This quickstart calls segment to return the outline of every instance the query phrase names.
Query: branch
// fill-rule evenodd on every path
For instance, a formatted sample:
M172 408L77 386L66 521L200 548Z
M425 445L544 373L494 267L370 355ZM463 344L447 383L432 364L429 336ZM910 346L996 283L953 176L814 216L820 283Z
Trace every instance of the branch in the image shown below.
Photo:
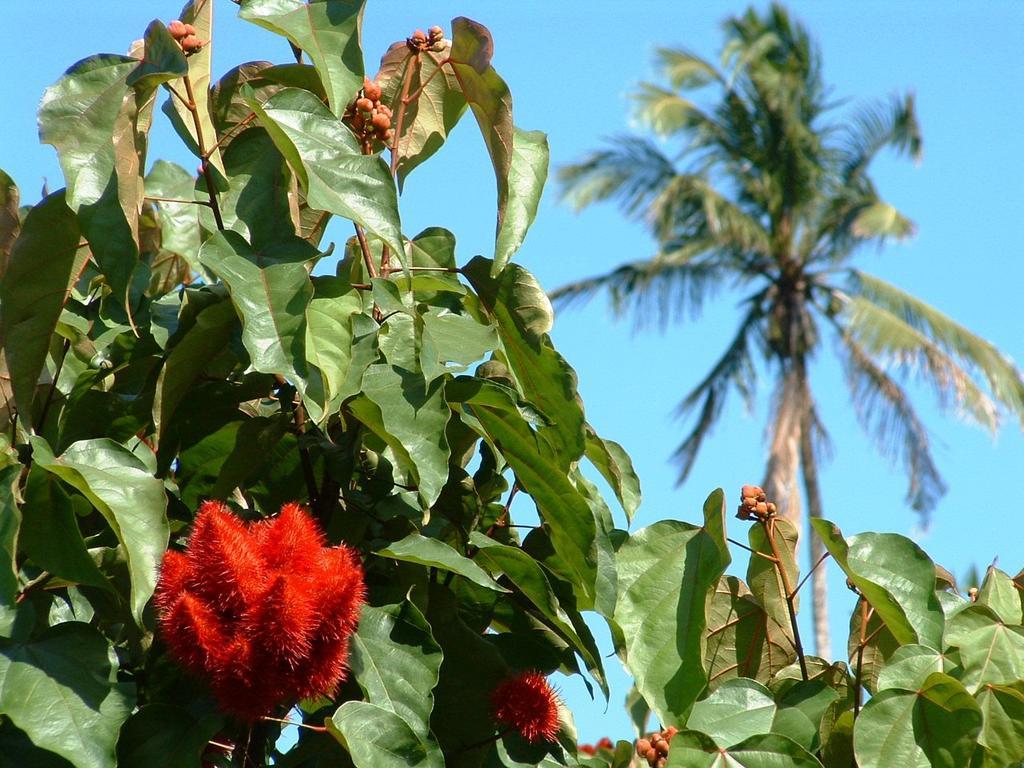
M186 74L183 78L188 99L186 107L192 116L196 134L196 138L201 160L201 170L205 179L210 200L210 204L218 229L224 231L225 227L216 196L216 189L203 136L202 124L197 107L190 76Z
M794 644L800 666L802 678L805 682L809 679L793 601L795 593L790 583L788 575L783 565L779 550L775 540L775 526L772 518L759 520L765 530L766 536L771 548L775 561L774 565L782 581L794 639Z

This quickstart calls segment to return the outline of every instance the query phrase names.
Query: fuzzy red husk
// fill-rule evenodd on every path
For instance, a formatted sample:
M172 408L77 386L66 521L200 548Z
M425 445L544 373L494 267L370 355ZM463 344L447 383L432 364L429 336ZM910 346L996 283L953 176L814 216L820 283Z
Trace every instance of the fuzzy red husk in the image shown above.
M312 696L331 695L345 676L350 636L356 627L365 592L362 567L355 552L346 546L329 547L319 526L301 504L286 504L275 518L246 525L221 502L206 502L200 506L185 552L165 552L155 596L161 632L172 655L185 667L204 679L224 711L247 722L272 712L276 706Z
M554 742L560 729L559 698L544 675L536 671L526 671L509 678L497 686L492 695L492 702L495 720L513 729L531 743Z

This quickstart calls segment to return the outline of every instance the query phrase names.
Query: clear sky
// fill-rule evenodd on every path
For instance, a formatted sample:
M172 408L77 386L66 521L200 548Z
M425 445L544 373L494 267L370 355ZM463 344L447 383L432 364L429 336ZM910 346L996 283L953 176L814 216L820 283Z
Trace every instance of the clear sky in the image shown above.
M881 194L919 224L915 240L860 254L859 266L905 288L991 340L1019 363L1024 360L1020 315L1024 290L1023 163L1024 3L994 0L984 3L803 0L789 5L816 37L824 53L824 75L837 98L869 98L914 89L926 147L921 165L884 156L874 169ZM711 58L718 55L721 19L746 9L744 2L692 0L611 2L371 0L365 16L364 43L370 73L389 42L463 14L490 26L496 40L495 66L512 88L517 125L549 132L554 167L570 162L598 144L601 137L631 129L628 98L637 80L651 77L652 51L660 45L683 45ZM576 368L590 423L629 450L641 477L646 498L633 528L667 517L697 522L703 498L715 487L725 487L731 504L741 484L763 479L766 390L752 414L733 401L684 487L677 488L669 457L685 430L672 416L676 403L701 377L735 327L738 296L725 291L708 306L700 322L634 334L629 323L613 324L602 301L558 315L553 335L558 348ZM950 488L925 531L903 502L905 479L878 456L857 425L829 346L811 371L819 403L834 444L834 459L821 473L826 515L849 533L880 529L912 536L939 562L961 577L972 563L982 568L998 556L1000 568L1015 573L1024 563L1019 511L1024 443L1019 424L1008 421L996 439L938 410L931 392L912 386L932 435L937 462ZM45 177L53 189L63 185L54 151L37 143L34 109L44 89L75 61L94 52L124 52L154 16L167 21L178 11L177 1L6 2L0 36L5 65L0 92L0 165L21 185L23 201L34 202ZM468 113L443 151L410 176L402 202L403 225L409 236L430 225L448 226L459 238L459 262L493 249L495 183L482 142ZM624 221L613 206L592 208L578 217L560 203L551 184L519 260L549 288L654 253L641 225ZM236 19L232 2L216 0L215 77L245 59L290 60L282 40ZM608 658L612 703L590 703L579 680L559 681L584 741L630 736L621 703L629 685L615 658ZM852 598L832 567L833 654L841 656ZM151 155L194 165L159 113ZM327 237L343 243L349 230L335 226ZM744 536L736 520L731 533ZM610 654L607 634L598 634Z

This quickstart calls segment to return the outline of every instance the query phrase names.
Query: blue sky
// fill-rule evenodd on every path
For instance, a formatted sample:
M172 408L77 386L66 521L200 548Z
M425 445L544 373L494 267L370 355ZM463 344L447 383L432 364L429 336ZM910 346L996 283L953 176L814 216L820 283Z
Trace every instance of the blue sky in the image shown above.
M926 144L922 164L884 156L874 169L881 193L919 224L916 239L862 253L857 264L923 298L993 342L1020 363L1024 358L1019 310L1024 282L1024 230L1021 217L1024 104L1019 92L1024 79L1024 4L994 0L984 3L803 0L789 5L816 37L824 53L824 76L838 98L863 99L913 89ZM451 17L465 14L491 27L496 43L495 66L512 88L517 125L549 132L554 167L573 161L608 135L631 129L628 97L638 80L652 77L652 52L659 45L681 45L713 58L721 45L720 20L747 7L738 1L536 2L376 0L367 8L363 41L370 73L389 42L436 23L448 28ZM696 521L705 495L720 485L732 501L742 483L759 482L763 474L767 389L751 414L733 401L686 484L678 489L669 456L686 428L672 417L676 402L702 376L735 326L738 296L725 291L708 305L701 320L660 332L651 328L635 335L629 322L613 323L602 301L558 315L553 335L557 346L577 370L590 423L630 451L646 494L634 529L666 517ZM812 370L819 405L833 440L834 460L821 472L825 511L848 534L872 528L911 535L937 560L959 576L998 557L1000 567L1014 573L1024 564L1017 510L1024 449L1020 425L1008 420L996 439L938 410L931 391L911 385L932 435L936 460L950 488L925 532L904 502L905 478L878 456L857 425L838 369L827 346ZM71 63L94 52L124 52L152 18L173 19L178 2L103 0L83 3L7 3L0 39L6 62L0 118L0 165L20 184L24 201L35 201L45 177L53 189L63 184L54 151L37 143L34 113L41 94ZM402 200L403 225L409 236L430 225L446 226L458 235L460 262L493 249L494 181L482 142L468 114L438 156L411 175ZM595 207L578 216L560 204L552 184L519 260L549 288L652 254L654 246L641 225L625 221L612 206ZM290 60L282 40L236 19L232 2L216 0L215 76L245 59ZM579 680L560 680L584 741L628 737L629 727L621 706L628 680L611 657L612 702L590 703ZM852 598L832 567L833 654L841 655ZM150 160L162 157L195 167L159 113ZM335 225L327 237L343 242L349 230Z

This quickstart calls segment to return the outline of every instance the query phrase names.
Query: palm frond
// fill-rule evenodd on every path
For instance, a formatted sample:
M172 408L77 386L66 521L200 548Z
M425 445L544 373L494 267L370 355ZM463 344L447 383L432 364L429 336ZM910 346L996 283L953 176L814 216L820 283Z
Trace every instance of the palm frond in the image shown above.
M845 332L872 355L888 360L908 372L920 374L933 386L941 407L948 408L955 405L961 415L993 431L998 427L998 410L994 402L977 384L971 374L924 332L893 312L863 296L845 296L846 310L840 319Z
M684 256L680 258L664 257L622 265L607 274L579 281L560 287L550 294L551 301L558 309L584 304L600 293L607 292L612 312L617 318L629 314L633 315L636 329L655 321L662 329L687 314L692 317L699 313L705 300L709 299L723 284L728 269L720 260L694 261Z
M1024 375L1010 359L991 343L981 338L940 311L879 278L857 270L851 270L852 290L874 304L884 308L952 354L965 362L976 376L985 380L993 397L1009 409L1024 422Z
M649 83L640 83L638 91L632 96L635 105L635 116L658 135L664 137L686 131L700 131L712 135L719 135L722 129L715 120L695 103L673 90Z
M673 88L679 90L683 89L698 88L717 81L721 82L723 78L722 74L708 61L688 50L676 48L660 48L656 50L656 64Z
M627 214L635 215L646 207L675 175L676 171L673 164L651 140L623 135L611 139L609 148L591 152L581 162L559 168L558 178L562 186L562 198L570 202L577 211L595 202L616 199Z
M867 240L877 239L882 240L890 237L898 240L908 238L914 235L916 228L913 222L902 214L893 206L883 201L877 201L865 205L852 213L849 229L852 235L857 238Z
M703 380L687 395L677 408L676 415L682 418L698 408L697 422L691 431L673 454L673 460L679 467L676 485L682 485L692 469L704 439L709 435L722 413L730 388L735 387L748 407L752 407L756 378L756 372L750 352L750 339L762 314L761 302L755 298L751 302L751 308L741 322L738 330L726 350Z
M936 467L931 453L928 433L911 404L907 393L879 366L873 361L868 353L850 334L840 331L842 354L847 383L858 421L867 434L872 437L879 451L891 461L902 463L908 478L907 502L918 512L927 515L946 491L946 487Z
M902 154L907 154L916 161L920 159L922 151L922 136L916 113L913 94L895 95L884 101L880 101L862 107L846 125L842 177L849 184L865 171L880 150L889 147Z

